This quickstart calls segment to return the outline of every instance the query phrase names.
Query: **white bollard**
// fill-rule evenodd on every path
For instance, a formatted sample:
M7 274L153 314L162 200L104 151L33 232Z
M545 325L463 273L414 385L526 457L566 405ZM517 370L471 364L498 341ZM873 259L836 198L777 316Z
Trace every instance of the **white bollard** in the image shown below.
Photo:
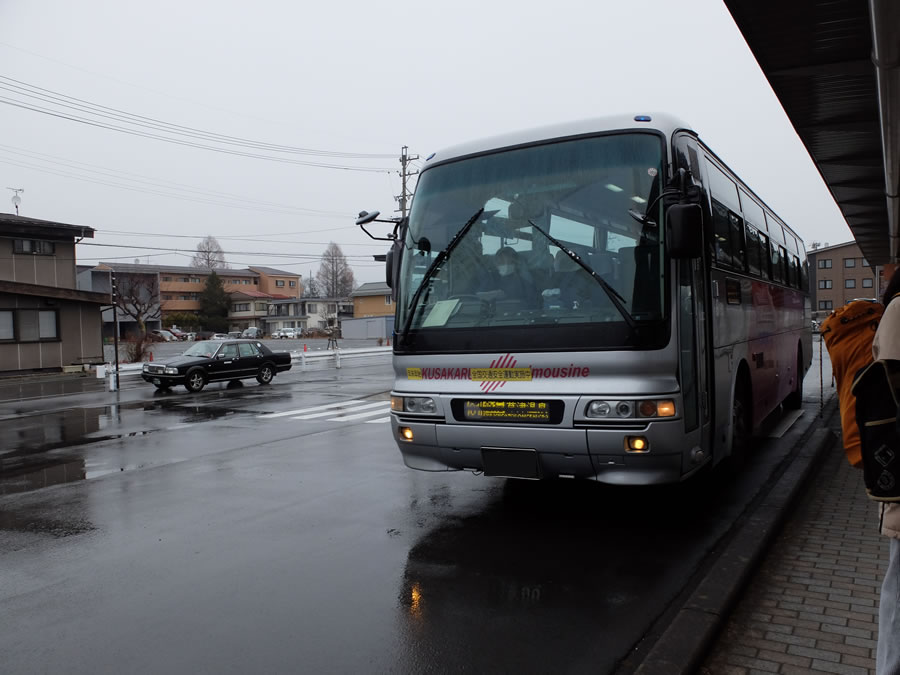
M98 364L96 367L96 379L104 379L106 376L107 368L107 364Z
M305 371L306 365L306 354L305 352L301 352L300 356L301 364L301 369Z
M109 370L107 375L108 381L108 391L112 392L116 391L116 373L113 369Z
M341 359L340 350L336 349L334 354L335 358L335 365L337 369L341 369Z

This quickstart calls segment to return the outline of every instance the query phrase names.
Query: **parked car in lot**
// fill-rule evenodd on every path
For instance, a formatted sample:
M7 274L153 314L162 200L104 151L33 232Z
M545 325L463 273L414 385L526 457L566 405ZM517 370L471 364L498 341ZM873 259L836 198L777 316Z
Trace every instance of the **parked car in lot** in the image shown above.
M173 333L168 330L164 329L155 329L150 331L150 335L157 336L155 337L161 338L161 341L177 341L178 339Z
M174 328L165 329L174 335L177 340L183 341L187 339L187 333L184 332L178 329L173 327Z
M228 332L228 337L234 339L238 339L242 337L242 332L240 331L232 331Z
M147 363L143 365L142 378L162 391L181 384L190 392L199 392L208 382L221 381L231 381L254 378L261 384L269 384L277 373L291 369L291 355L287 352L273 352L257 340L231 340L219 341L207 340L193 343L184 353L165 362Z
M220 333L214 333L208 338L211 340L226 340L231 339L229 335L228 334Z
M262 337L262 330L257 327L247 327L241 334L240 338L251 339L258 339Z
M282 338L295 339L297 336L296 330L292 328L282 329Z

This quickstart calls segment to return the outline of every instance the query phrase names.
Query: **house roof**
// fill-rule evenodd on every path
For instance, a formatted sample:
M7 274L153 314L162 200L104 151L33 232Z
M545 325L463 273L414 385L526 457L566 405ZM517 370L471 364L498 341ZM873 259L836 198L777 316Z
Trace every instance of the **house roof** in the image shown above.
M187 266L158 265L108 262L100 262L97 267L116 271L137 273L141 272L148 273L178 273L200 275L208 275L211 270ZM241 269L225 268L215 270L219 276L228 277L258 277L259 274L248 269Z
M249 266L249 269L254 271L261 272L268 275L283 276L296 277L298 278L302 276L295 272L291 272L275 269L276 268L257 266Z
M26 235L60 239L65 238L93 238L95 230L90 227L62 223L25 217L6 213L0 213L0 236L17 235Z
M249 298L264 298L269 299L273 297L272 295L257 291L249 290L244 290L238 289L232 290L226 289L226 292L230 295L241 295L245 296Z
M351 293L351 297L383 295L391 295L391 288L384 282L369 282L361 285Z
M807 257L812 257L824 252L830 252L834 250L857 245L859 244L855 241L850 241L839 244L829 246L825 247L821 247L814 250L807 250Z

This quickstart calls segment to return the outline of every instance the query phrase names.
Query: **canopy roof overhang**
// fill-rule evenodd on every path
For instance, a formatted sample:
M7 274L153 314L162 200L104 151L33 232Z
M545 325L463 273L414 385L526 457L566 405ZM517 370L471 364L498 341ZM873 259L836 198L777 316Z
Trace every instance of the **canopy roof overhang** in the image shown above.
M900 24L900 2L884 0L724 0L727 7L844 216L865 257L875 265L895 261L900 241L898 230L898 179L900 175L900 40L896 37Z

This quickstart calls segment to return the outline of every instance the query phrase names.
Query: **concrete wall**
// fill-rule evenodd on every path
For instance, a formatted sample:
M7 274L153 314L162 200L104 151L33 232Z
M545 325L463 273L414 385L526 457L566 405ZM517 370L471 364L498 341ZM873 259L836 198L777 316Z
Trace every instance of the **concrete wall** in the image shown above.
M393 316L389 317L380 317L344 319L341 323L341 337L347 339L390 338L393 332L394 320Z

